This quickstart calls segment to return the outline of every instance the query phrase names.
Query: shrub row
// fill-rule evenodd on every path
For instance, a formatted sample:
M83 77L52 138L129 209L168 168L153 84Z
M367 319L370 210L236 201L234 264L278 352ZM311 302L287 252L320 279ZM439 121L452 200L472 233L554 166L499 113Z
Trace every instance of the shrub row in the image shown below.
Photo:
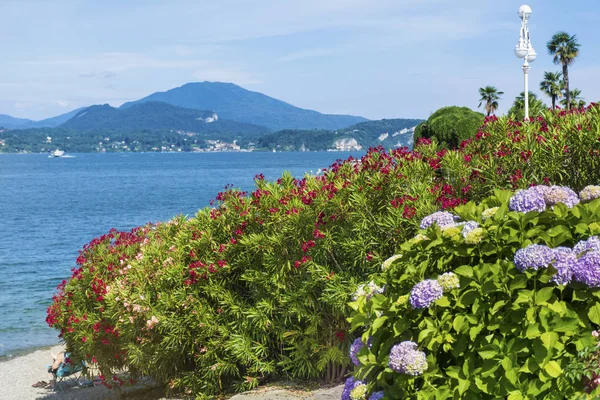
M318 176L307 176L299 181L288 174L271 183L258 174L254 192L246 193L230 188L218 194L214 204L189 219L179 217L165 223L141 227L131 232L113 231L88 243L82 250L71 279L62 283L48 311L48 324L58 329L73 357L97 363L108 387L126 383L114 371L127 370L132 378L145 374L178 390L189 390L201 397L230 390L247 390L274 376L341 378L349 364L346 351L351 342L346 319L348 295L406 240L416 234L421 218L439 209L448 209L489 195L494 188L525 188L534 183L575 183L575 189L600 180L599 159L599 107L593 106L583 112L549 112L546 117L524 125L502 118L488 118L477 137L454 150L439 150L436 144L423 139L413 151L372 149L362 158L337 162ZM520 153L531 154L525 161Z

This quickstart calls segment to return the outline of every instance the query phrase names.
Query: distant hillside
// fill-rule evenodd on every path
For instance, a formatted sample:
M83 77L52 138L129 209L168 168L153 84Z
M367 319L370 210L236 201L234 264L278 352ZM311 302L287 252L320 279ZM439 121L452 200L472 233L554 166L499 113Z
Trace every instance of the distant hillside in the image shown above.
M0 114L0 127L6 128L9 129L16 129L21 126L25 125L34 121L28 119L16 118L8 115L2 114Z
M137 104L153 101L165 102L179 107L202 110L214 110L220 118L268 127L272 130L291 129L327 129L332 130L344 128L367 120L361 117L345 115L334 115L322 114L317 111L302 109L257 92L250 91L231 83L209 82L187 83L180 87L163 92L157 92L139 100L123 104L120 109L127 109Z
M266 128L250 124L225 120L212 111L195 110L178 107L165 103L152 101L133 105L124 109L114 108L107 104L91 106L79 112L73 117L60 126L59 128L75 130L116 130L127 131L148 129L155 130L162 130L167 129L188 131L197 133L214 132L247 133L256 133L269 132Z
M382 119L384 120L363 122L344 129L335 131L321 130L284 130L265 135L259 140L258 147L286 151L313 151L336 150L364 150L370 147L381 145L386 148L401 147L406 146L412 149L414 128L423 121L416 119Z
M82 107L75 110L53 117L38 121L30 121L30 122L18 127L18 129L44 128L51 128L56 127L62 124L73 117L78 113L87 107Z

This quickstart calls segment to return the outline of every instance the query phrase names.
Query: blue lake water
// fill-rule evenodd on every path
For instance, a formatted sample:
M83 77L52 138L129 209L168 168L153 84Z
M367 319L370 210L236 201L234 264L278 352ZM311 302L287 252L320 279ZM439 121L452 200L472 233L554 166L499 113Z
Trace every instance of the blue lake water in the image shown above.
M318 152L314 153L223 153L135 154L76 154L74 158L50 158L46 155L0 155L0 358L32 349L58 343L57 333L45 324L46 309L58 283L71 275L79 249L93 238L113 228L124 230L150 222L163 221L180 214L192 216L196 211L209 205L209 201L228 183L247 191L253 187L253 177L262 172L268 180L277 179L285 169L300 178L305 173L327 167L337 159L363 155L361 153Z

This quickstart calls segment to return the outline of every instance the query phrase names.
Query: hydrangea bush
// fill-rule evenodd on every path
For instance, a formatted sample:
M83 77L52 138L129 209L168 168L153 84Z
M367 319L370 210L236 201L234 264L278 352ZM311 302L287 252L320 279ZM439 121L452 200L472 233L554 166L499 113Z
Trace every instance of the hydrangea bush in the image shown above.
M362 298L350 303L353 312L350 319L353 328L364 339L369 338L371 346L361 346L354 355L358 362L353 375L368 387L367 393L384 392L385 399L495 399L536 399L593 398L600 394L600 366L597 352L600 317L600 199L590 201L585 197L573 202L571 190L560 189L569 195L538 211L514 206L522 200L523 192L498 192L478 204L471 203L458 207L445 220L475 221L484 233L478 242L470 242L460 229L449 236L443 226L426 223L427 228L419 233L426 239L407 241L398 247L398 255L384 271L370 277L386 290L368 299ZM457 223L464 230L469 225Z

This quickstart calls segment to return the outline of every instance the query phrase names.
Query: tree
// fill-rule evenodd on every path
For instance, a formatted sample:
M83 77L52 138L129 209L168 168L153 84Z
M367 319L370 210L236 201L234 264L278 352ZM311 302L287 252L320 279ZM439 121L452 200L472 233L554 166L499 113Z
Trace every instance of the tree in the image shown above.
M464 140L474 137L484 121L484 115L465 107L450 106L442 108L434 112L425 122L415 128L414 139L415 144L419 138L424 138L435 139L442 147L449 148L455 148Z
M498 100L500 99L500 95L504 94L504 92L498 91L495 86L487 86L479 89L479 93L481 97L479 102L478 108L485 104L484 107L487 113L487 116L489 116L497 110L498 106Z
M551 98L552 102L552 109L555 109L556 105L556 99L562 97L563 84L564 85L563 81L561 80L562 74L561 72L544 72L544 80L540 84L540 90L545 94Z
M525 93L521 91L520 95L515 98L513 104L508 113L514 120L523 120L524 118ZM530 91L528 96L529 108L529 117L538 116L547 106L539 99L538 99L536 94Z
M553 62L558 65L562 65L562 71L566 101L566 108L569 109L571 104L570 99L568 67L574 63L575 59L579 54L579 48L581 45L577 42L576 35L571 36L565 32L557 32L547 44L548 53L554 56Z
M572 108L581 108L585 107L586 103L584 99L581 96L581 90L575 88L569 92L569 95L571 103ZM564 99L560 101L560 102L562 106L566 107L566 99Z

